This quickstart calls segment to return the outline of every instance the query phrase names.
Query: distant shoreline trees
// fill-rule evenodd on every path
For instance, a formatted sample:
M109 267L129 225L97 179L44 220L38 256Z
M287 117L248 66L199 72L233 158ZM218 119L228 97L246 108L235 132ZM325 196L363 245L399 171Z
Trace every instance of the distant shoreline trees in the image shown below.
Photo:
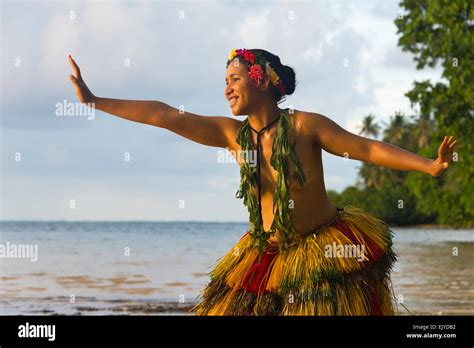
M365 117L362 124L360 134L375 138L381 133L382 140L429 158L435 158L437 148L445 135L454 135L459 141L453 165L439 177L434 178L422 173L397 171L365 163L359 168L357 185L348 187L340 193L328 191L329 198L338 206L349 204L359 206L390 224L399 225L424 224L441 224L456 227L474 227L474 63L474 12L470 1L415 0L405 0L400 3L402 9L395 21L400 36L398 44L403 50L413 53L417 69L439 65L443 68L442 81L433 85L430 80L414 81L414 87L405 94L413 106L419 106L419 115L405 115L397 112L383 130L372 114Z

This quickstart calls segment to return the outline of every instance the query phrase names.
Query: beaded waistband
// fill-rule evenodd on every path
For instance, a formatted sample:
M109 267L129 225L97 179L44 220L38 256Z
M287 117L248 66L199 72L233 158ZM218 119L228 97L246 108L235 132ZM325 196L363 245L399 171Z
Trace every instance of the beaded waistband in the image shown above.
M314 230L310 233L308 234L312 234L320 232L321 230L334 224L340 219L343 213L344 210L345 209L336 207L336 215L327 223L321 226Z

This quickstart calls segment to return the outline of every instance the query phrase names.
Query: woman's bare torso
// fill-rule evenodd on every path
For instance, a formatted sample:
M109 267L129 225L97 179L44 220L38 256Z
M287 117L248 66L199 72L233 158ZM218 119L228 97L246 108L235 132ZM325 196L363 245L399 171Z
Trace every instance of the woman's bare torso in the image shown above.
M294 164L290 162L289 166L290 178L290 190L293 207L293 220L297 233L304 236L330 221L336 214L336 208L329 200L327 196L324 181L321 149L313 137L308 136L303 130L302 117L300 117L300 111L294 110L294 114L290 114L296 139L296 152L305 174L306 180L302 187L296 177ZM277 123L260 135L262 147L260 152L262 208L263 228L269 232L273 219L273 196L276 186L277 173L270 164L270 158L272 154L272 147ZM252 132L254 144L256 144L256 132ZM278 232L271 240L278 240Z

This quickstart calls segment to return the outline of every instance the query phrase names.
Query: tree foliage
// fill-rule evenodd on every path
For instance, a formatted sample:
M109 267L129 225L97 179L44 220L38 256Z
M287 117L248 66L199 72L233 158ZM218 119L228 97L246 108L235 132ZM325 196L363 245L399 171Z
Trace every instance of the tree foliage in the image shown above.
M409 99L413 107L418 106L421 115L404 115L397 112L385 126L382 140L429 158L436 158L437 149L445 135L453 135L458 141L455 161L445 173L436 178L428 177L425 173L395 171L365 163L360 167L358 185L346 188L340 195L332 191L329 196L340 206L347 204L359 205L375 215L393 224L430 223L438 223L461 227L474 227L474 37L473 4L469 1L413 0L405 0L400 3L402 11L395 21L399 36L399 45L403 51L412 53L417 69L426 69L439 66L443 69L441 79L435 83L429 80L414 81L412 89L405 94ZM380 129L372 115L368 115L363 123L361 133L368 136L377 136ZM404 209L399 208L400 200L403 200Z

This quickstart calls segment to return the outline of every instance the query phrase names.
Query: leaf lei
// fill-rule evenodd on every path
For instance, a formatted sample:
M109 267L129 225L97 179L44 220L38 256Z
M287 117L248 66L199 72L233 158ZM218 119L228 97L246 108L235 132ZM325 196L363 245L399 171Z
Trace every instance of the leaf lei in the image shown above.
M281 241L279 245L280 250L287 247L296 235L294 224L292 218L292 209L290 206L291 201L289 185L289 180L288 159L292 161L296 168L296 173L299 184L303 185L306 179L300 162L296 154L294 136L292 125L287 110L283 110L280 115L276 132L272 147L272 154L270 160L270 164L277 172L277 180L275 192L273 199L273 208L274 218L269 232L264 231L263 225L260 214L258 200L256 194L253 192L252 187L257 188L258 179L257 175L257 167L251 165L246 158L240 166L240 173L241 179L239 188L236 194L236 198L243 198L243 204L248 207L249 214L250 230L249 234L252 238L254 247L258 250L260 263L262 254L265 249L269 244L269 238L275 234L276 230L280 231ZM243 121L238 133L236 140L242 149L243 154L247 154L255 150L252 139L250 126L247 118ZM294 140L291 143L290 138Z

